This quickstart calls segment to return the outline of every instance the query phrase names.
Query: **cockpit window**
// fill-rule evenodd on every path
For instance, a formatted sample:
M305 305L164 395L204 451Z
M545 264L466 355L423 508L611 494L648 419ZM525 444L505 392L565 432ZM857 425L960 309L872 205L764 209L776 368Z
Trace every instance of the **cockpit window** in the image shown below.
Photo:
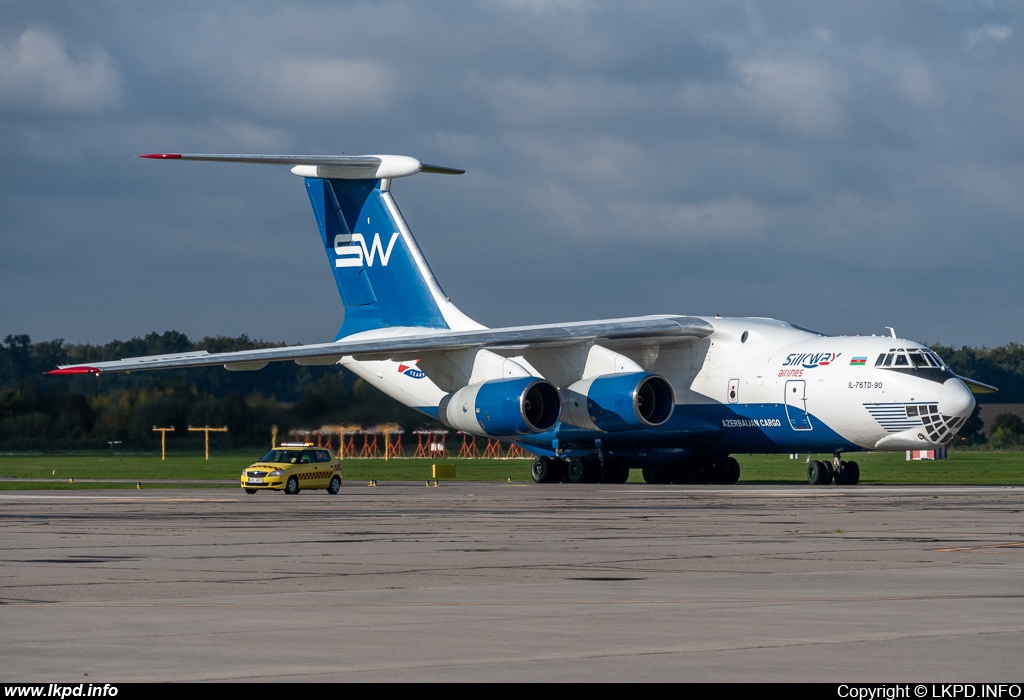
M887 353L881 353L875 363L875 367L903 367L926 368L945 368L945 363L934 352L926 348L891 348Z
M940 368L945 367L945 363L942 360L934 351L930 350L925 350L926 356L933 362L935 366Z

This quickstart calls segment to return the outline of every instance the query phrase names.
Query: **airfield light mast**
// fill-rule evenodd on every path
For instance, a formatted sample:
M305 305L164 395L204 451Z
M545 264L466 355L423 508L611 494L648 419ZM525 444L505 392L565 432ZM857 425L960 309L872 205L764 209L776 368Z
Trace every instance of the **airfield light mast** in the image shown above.
M174 426L167 427L161 428L154 426L152 431L161 433L161 458L164 462L166 455L165 445L166 439L166 432L172 432L175 430Z
M208 426L200 428L188 426L188 430L195 432L204 432L205 436L205 458L208 462L209 456L209 432L226 432L229 430L226 426L218 428L212 428Z

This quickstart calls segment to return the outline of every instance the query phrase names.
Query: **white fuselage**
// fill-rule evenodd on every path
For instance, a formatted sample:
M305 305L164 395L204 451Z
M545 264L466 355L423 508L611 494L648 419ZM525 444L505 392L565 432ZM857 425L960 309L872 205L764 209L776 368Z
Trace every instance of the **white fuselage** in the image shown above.
M631 359L643 369L663 376L674 388L676 406L672 420L650 433L657 439L670 439L674 433L687 434L699 422L705 435L710 430L720 433L712 448L721 452L778 452L865 449L890 450L929 449L949 441L974 407L974 399L964 384L919 343L889 337L869 336L823 336L771 318L703 318L715 328L708 338L652 342L620 341L606 344L611 350ZM402 362L388 360L360 361L347 356L340 363L396 400L436 416L436 408L446 393L413 358ZM596 439L610 445L623 435L564 427L521 441L526 447L545 452L548 441L585 443ZM528 351L510 350L501 353L540 377L534 366L553 366L547 353L567 354L564 347L549 350L539 346ZM890 354L890 367L879 366Z

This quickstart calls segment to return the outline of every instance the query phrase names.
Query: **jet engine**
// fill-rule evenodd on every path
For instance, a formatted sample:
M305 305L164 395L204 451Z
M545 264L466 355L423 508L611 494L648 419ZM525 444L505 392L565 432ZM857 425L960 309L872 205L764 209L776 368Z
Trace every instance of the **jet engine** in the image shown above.
M661 376L648 372L609 374L579 380L562 390L562 422L584 429L606 431L618 431L660 426L672 416L675 404L674 392L669 382Z
M531 376L493 380L466 386L442 398L439 407L439 419L450 427L471 433L493 436L521 435L544 432L554 427L558 420L561 409L561 402L558 390L548 381Z

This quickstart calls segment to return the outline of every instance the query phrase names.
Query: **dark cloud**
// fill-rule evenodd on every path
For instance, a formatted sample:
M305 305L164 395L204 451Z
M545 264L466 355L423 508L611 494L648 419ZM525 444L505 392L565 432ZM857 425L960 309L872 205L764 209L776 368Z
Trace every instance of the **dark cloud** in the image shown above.
M331 339L342 314L300 181L282 168L140 161L132 156L151 151L408 153L429 162L468 168L461 178L422 176L395 182L395 195L448 294L470 314L491 325L663 312L773 316L834 333L873 333L893 324L904 337L957 344L992 345L1023 340L1024 302L1017 262L1024 257L1024 85L1019 6L993 4L635 3L512 1L496 3L253 3L212 7L207 3L7 3L0 37L0 286L0 332L92 342L174 327L193 336L225 333L296 342Z

